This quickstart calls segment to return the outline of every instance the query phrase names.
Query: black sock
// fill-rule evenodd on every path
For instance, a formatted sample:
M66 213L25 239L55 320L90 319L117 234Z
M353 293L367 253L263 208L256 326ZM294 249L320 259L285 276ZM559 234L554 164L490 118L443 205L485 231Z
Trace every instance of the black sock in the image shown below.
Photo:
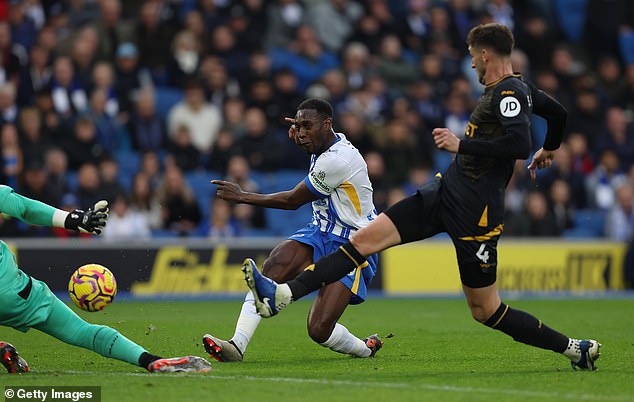
M349 241L335 251L321 258L314 264L310 266L292 280L287 282L293 296L293 300L297 300L326 284L332 283L340 279L346 275L351 271L365 262L365 257L358 252Z
M143 368L148 369L149 364L156 360L161 359L161 357L154 355L151 354L147 352L143 352L139 358L138 363L139 366Z
M496 311L484 324L490 327L503 332L512 337L516 341L541 348L551 350L559 353L563 353L567 349L569 338L564 335L545 325L539 320L533 316L525 312L513 309L503 303L502 302Z

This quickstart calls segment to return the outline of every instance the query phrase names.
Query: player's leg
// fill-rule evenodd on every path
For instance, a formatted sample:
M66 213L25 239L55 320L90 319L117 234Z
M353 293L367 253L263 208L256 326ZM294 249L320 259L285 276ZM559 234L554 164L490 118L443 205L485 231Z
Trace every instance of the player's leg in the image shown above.
M311 308L308 318L308 331L309 335L315 342L336 352L347 354L357 357L368 357L373 356L382 345L380 339L372 338L371 343L369 344L350 333L346 327L337 322L348 305L353 294L349 288L341 282L335 282L322 288Z
M595 369L594 361L600 356L599 350L600 344L593 340L579 340L570 338L547 326L540 320L528 313L510 307L502 302L498 294L495 282L489 284L485 281L476 279L480 275L462 274L467 270L474 272L481 271L479 265L473 265L469 267L461 267L461 276L463 280L463 290L473 317L477 321L487 326L505 333L518 342L564 354L570 359L574 368ZM472 286L464 285L465 280ZM491 279L495 280L494 273Z
M243 267L247 284L256 296L256 307L260 316L269 317L275 315L289 304L326 284L337 281L349 272L364 263L367 256L398 244L407 243L427 238L445 229L438 216L438 197L441 181L437 179L423 187L416 194L397 203L381 214L367 226L358 230L352 237L350 242L345 243L335 251L321 258L314 264L308 267L294 279L285 284L280 285L260 273L255 266L246 263Z
M139 366L141 356L146 353L145 349L129 340L112 328L105 326L88 323L82 319L67 306L59 300L54 300L50 308L50 313L47 319L43 322L34 326L34 328L50 335L66 343L91 350L103 356L118 359Z
M203 335L203 345L211 357L219 361L229 362L234 361L242 361L244 353L260 322L261 317L256 310L253 292L249 291L246 296L239 316L236 325L234 334L230 340L226 341L209 334ZM312 263L313 247L293 240L285 240L277 245L271 252L263 265L263 274L277 282L284 282L296 276L307 266Z
M205 360L196 356L187 356L175 358L163 358L149 353L143 348L130 340L111 327L100 325L91 324L78 317L74 312L57 298L51 307L49 319L33 327L66 343L91 350L103 356L127 362L153 372L203 372L211 370L211 365Z

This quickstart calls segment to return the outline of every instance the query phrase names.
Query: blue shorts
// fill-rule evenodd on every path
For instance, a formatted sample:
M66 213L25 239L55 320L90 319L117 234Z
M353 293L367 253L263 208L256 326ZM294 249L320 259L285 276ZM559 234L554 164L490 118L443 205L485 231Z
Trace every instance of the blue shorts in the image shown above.
M311 246L313 249L313 261L315 262L320 258L335 251L342 245L349 241L347 239L321 231L319 227L311 223L299 230L289 237L289 239ZM367 289L375 275L377 267L378 255L374 254L366 258L367 264L362 265L361 268L356 268L339 281L350 289L353 294L349 304L360 304L365 300L367 293Z

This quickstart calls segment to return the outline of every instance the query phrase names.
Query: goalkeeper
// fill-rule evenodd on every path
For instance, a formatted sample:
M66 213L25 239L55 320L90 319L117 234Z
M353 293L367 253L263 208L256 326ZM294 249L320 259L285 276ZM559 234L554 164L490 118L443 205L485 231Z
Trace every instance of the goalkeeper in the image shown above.
M53 294L45 283L29 276L17 266L15 257L4 242L0 240L0 325L11 327L26 333L32 327L69 344L89 349L103 356L113 358L140 366L152 372L169 372L180 371L189 372L208 371L212 366L204 359L193 356L165 359L151 354L110 327L91 324L83 320ZM0 212L34 225L62 228L99 235L106 224L108 216L108 204L106 200L98 201L92 209L67 212L17 194L11 187L0 185ZM9 373L29 372L28 365L18 354L13 346L0 340L0 360Z

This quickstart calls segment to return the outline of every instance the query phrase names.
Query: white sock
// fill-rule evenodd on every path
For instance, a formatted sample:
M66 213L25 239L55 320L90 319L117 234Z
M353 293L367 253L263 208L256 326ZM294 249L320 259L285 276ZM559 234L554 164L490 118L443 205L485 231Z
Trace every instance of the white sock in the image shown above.
M569 338L567 349L562 353L573 361L576 362L581 358L580 344L580 340L571 338Z
M236 326L235 333L231 339L244 355L246 349L262 318L260 316L257 312L254 301L254 296L251 290L246 295Z
M365 342L351 334L343 325L336 323L332 333L327 341L320 344L323 346L337 352L363 358L370 356L371 350L366 346Z
M290 288L286 283L282 283L277 286L275 293L275 300L276 308L280 311L284 309L293 302L292 295Z

